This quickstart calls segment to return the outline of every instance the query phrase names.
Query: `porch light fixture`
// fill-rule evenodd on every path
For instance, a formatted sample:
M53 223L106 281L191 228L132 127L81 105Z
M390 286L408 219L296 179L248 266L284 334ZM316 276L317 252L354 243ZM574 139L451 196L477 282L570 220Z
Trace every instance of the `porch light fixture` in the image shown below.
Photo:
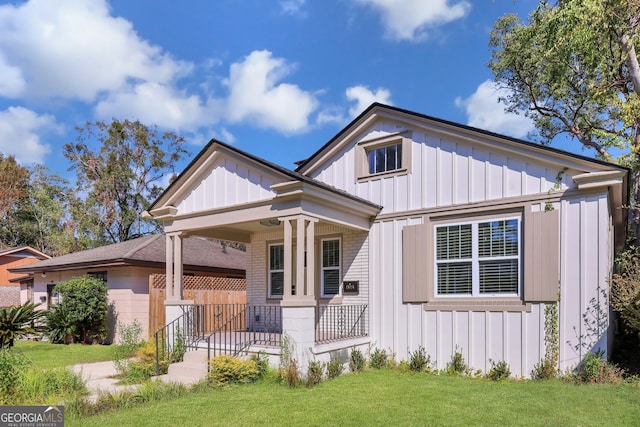
M46 272L43 271L41 274L41 276L42 278L46 278Z
M277 226L281 224L281 223L282 222L275 218L271 218L271 219L260 220L259 223L264 226L270 227Z

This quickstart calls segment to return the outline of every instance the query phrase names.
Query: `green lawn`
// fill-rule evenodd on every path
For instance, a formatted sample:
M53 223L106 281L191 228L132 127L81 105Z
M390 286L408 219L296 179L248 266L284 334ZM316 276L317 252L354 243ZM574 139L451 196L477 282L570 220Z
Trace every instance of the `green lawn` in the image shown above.
M366 372L358 375L348 374L310 389L305 388L293 389L269 381L191 394L186 397L109 412L96 416L66 421L66 426L156 426L173 425L196 426L227 425L300 425L306 426L343 425L387 426L404 425L560 425L564 426L613 425L637 425L640 420L640 388L636 385L574 385L558 381L540 382L521 382L511 381L496 383L486 380L420 374L383 370Z
M35 366L43 368L51 368L67 366L82 363L101 361L112 360L113 347L104 345L92 345L72 344L68 345L58 344L52 344L48 342L16 341L13 349L22 353L32 361Z

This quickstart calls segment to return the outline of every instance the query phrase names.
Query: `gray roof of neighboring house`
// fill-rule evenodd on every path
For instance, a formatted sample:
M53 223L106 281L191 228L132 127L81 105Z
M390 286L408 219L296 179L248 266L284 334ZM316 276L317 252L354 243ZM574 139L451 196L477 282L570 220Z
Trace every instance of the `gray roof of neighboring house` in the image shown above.
M165 266L166 239L165 234L148 236L110 245L68 254L10 269L13 272L35 272L65 270L87 267L97 267L123 265L131 265L161 267ZM246 252L229 247L218 242L195 237L183 238L183 264L185 269L192 269L206 271L233 270L243 273L246 269Z

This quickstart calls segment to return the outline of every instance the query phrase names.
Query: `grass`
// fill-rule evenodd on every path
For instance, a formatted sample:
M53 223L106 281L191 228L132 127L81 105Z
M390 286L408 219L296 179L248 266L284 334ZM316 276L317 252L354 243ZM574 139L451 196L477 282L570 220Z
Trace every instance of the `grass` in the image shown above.
M14 350L22 353L36 366L40 368L48 368L64 367L80 363L113 360L113 347L104 345L93 345L71 344L67 345L59 344L52 344L48 342L17 341L14 346Z
M268 380L254 384L207 390L171 400L151 403L80 419L66 419L66 426L98 426L103 427L129 425L143 426L172 425L207 426L216 425L416 425L565 425L635 425L640 417L640 390L638 385L605 385L599 384L577 385L554 380L545 382L492 381L451 376L440 376L384 370L370 370L358 375L345 375L312 388L292 389Z

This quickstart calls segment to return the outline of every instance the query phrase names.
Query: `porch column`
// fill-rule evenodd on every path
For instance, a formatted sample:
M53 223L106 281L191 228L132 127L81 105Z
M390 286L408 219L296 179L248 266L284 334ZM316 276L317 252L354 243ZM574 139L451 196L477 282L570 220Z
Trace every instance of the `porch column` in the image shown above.
M165 324L167 324L184 314L185 306L193 305L193 300L183 300L183 290L182 286L183 270L182 232L166 233L166 268L165 313Z
M309 363L314 359L310 351L315 345L315 320L316 312L315 285L315 253L314 249L315 233L315 223L318 219L304 215L280 218L284 223L284 268L285 292L281 302L282 312L282 332L288 335L293 345L293 355L299 363L298 367L305 372ZM295 247L296 260L295 265L295 295L291 294L293 278L293 229L292 222L296 222L295 234L296 238Z

